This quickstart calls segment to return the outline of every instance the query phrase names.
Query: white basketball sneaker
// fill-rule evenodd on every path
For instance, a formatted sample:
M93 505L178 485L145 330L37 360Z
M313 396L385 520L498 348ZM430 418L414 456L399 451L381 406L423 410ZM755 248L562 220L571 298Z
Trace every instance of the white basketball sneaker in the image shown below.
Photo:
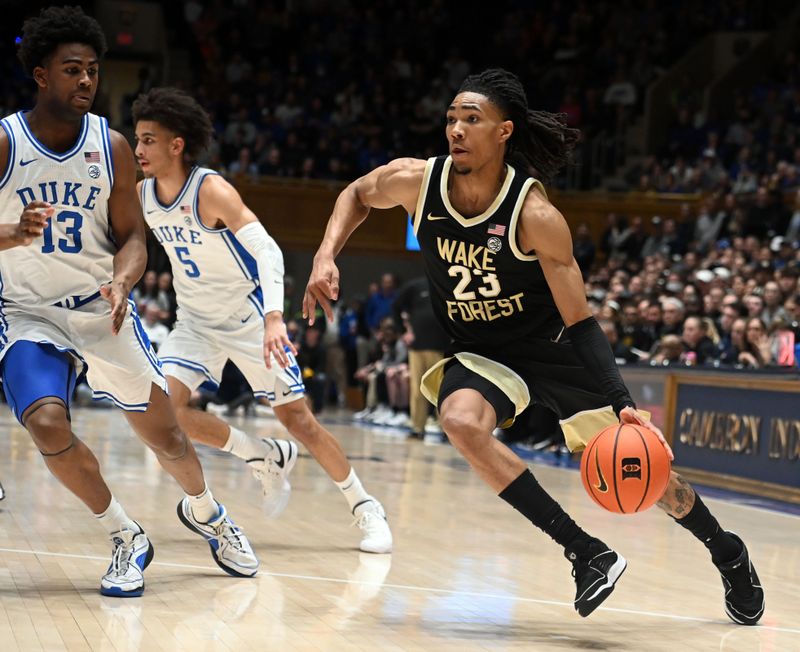
M355 520L353 524L359 527L364 532L359 547L361 551L372 553L388 553L392 551L393 540L383 506L376 499L372 498L356 506L354 512Z
M178 517L187 528L203 537L209 544L213 558L219 567L230 575L240 577L251 577L255 575L259 566L259 562L242 530L230 519L224 506L217 503L219 511L218 516L206 523L201 522L194 518L188 498L186 496L178 505L177 509Z
M100 593L105 596L120 597L140 597L144 591L144 579L143 572L153 559L154 549L146 535L140 528L140 532L135 532L130 529L123 529L111 535L112 547L112 560L106 573L101 580Z
M270 438L261 438L270 450L264 458L247 459L246 463L251 467L254 477L261 482L263 495L263 509L268 517L274 518L281 514L287 506L291 491L291 487L288 478L298 458L298 446L293 442Z

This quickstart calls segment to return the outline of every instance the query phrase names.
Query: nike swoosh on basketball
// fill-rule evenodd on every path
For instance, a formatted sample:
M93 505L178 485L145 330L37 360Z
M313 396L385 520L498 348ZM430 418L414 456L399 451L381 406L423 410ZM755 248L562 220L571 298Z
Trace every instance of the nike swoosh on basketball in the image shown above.
M602 473L601 468L599 462L599 454L597 448L595 450L595 459L596 467L599 483L596 487L599 491L604 493L608 491L608 487Z
M35 161L39 159L35 158L27 161L20 159L19 165L22 167L26 166Z
M427 217L428 221L446 220L450 218L446 216L435 216L431 213L429 213Z

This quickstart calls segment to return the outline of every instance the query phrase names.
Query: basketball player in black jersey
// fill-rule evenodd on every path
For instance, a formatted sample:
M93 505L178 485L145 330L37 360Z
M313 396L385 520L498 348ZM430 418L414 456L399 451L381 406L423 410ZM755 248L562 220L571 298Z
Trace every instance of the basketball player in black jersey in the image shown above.
M331 315L330 300L338 298L339 273L334 260L355 228L367 217L370 209L403 206L414 218L438 319L453 340L450 356L423 378L423 392L440 407L441 423L450 440L490 488L565 548L565 556L572 562L577 586L575 609L586 617L609 595L626 565L624 558L582 530L542 488L522 460L491 435L496 426L507 425L533 401L558 415L570 449L579 450L603 427L619 421L640 424L654 430L672 456L663 435L638 412L622 380L609 345L587 305L581 273L573 257L571 237L565 219L548 200L542 184L524 171L532 167L546 180L567 162L579 132L565 127L560 116L529 110L524 91L516 75L495 68L467 78L447 111L446 133L450 155L428 160L396 159L350 184L338 198L317 254L304 299L304 313L312 321L317 302ZM726 612L738 624L756 624L764 610L764 595L742 540L721 528L689 484L674 472L659 506L706 545L723 579Z

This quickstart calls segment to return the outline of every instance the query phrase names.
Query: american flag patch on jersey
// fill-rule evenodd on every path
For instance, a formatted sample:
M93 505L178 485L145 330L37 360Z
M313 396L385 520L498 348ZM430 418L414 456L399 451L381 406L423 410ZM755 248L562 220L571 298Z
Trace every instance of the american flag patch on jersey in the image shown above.
M506 231L506 225L500 225L490 224L487 233L491 235L504 236Z
M92 152L84 152L85 162L90 163L100 163L100 155L99 151L94 151Z
M180 212L186 214L190 214L192 209L190 205L181 205L180 208Z

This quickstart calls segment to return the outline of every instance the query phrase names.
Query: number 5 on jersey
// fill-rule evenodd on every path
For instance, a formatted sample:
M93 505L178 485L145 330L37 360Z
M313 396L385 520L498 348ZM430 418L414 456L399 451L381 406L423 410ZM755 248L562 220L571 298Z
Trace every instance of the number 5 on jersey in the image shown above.
M189 258L190 254L188 247L175 247L175 251L179 260L185 267L185 272L188 277L195 278L200 276L200 271L194 262Z

